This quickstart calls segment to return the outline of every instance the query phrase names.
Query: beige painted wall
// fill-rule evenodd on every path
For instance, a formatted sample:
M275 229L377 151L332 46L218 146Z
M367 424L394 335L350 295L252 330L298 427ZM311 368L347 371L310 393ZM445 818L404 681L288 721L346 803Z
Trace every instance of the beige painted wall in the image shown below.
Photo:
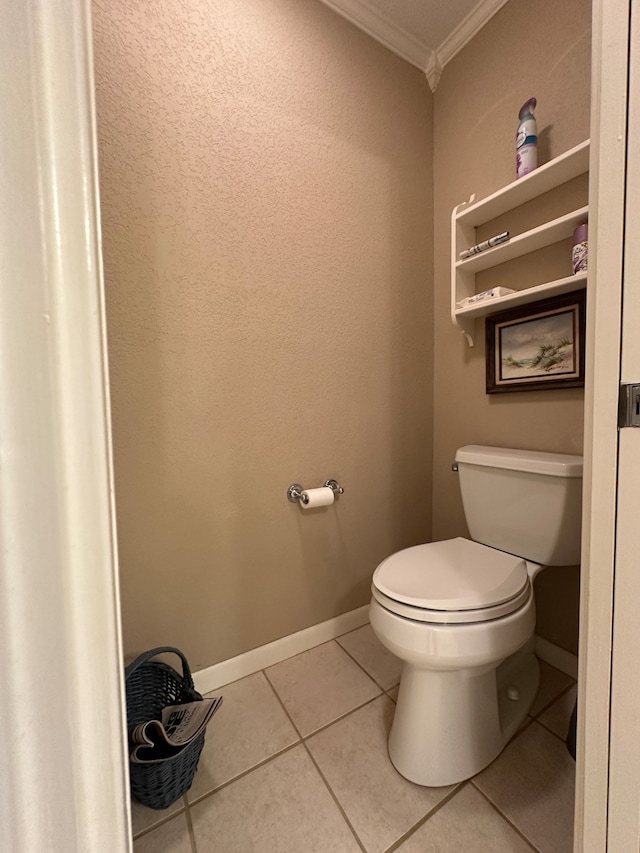
M538 98L537 116L540 139L540 164L561 153L589 136L590 64L590 0L540 0L534 4L524 0L511 0L446 67L434 98L434 226L435 234L433 539L467 534L456 477L450 470L456 448L469 443L497 445L570 453L582 453L583 391L574 390L485 395L484 323L478 320L476 348L470 349L450 323L450 218L453 207L474 194L480 199L515 179L514 142L518 109L532 95ZM550 570L537 587L538 629L543 636L575 652L577 639L578 572L568 569L566 577L554 583ZM508 268L513 287L544 277L544 271L558 260L539 256ZM564 202L580 204L585 182L576 181L558 198L543 200L533 213L542 217ZM479 290L493 282L486 276L478 279ZM568 247L564 246L565 272L569 274ZM512 220L511 232L517 232L518 221Z
M314 0L159 0L153 3L95 0L94 15L101 186L124 637L128 655L163 642L183 648L195 669L206 666L367 603L372 569L389 552L430 538L432 422L432 98L424 76ZM291 482L315 486L335 476L346 489L336 506L306 514L285 499Z

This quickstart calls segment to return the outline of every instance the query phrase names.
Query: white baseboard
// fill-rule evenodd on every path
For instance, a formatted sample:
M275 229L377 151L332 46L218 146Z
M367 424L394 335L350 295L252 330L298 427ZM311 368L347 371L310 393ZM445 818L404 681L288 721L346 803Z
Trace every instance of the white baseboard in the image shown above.
M203 694L217 689L224 685L254 673L344 634L368 623L369 604L247 652L194 673L193 676L196 690Z
M247 652L199 671L193 674L196 689L201 693L207 693L217 689L224 685L254 673L344 634L368 623L369 605L359 608ZM542 660L573 678L577 680L578 668L577 656L541 637L535 636L535 654Z
M578 660L577 656L541 637L536 635L535 640L535 651L538 658L573 678L577 680L578 674Z

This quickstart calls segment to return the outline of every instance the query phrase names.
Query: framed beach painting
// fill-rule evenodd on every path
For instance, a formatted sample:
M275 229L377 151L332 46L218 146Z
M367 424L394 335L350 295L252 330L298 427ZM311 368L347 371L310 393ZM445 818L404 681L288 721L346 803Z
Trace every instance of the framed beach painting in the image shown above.
M486 394L509 392L584 387L585 290L581 290L518 307L486 317Z

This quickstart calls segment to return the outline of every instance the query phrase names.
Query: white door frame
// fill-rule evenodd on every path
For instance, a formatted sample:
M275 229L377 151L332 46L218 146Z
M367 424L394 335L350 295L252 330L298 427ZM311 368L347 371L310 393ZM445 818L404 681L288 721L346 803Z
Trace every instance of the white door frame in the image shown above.
M3 131L0 135L0 626L2 689L0 693L0 824L3 850L78 853L127 853L131 850L121 654L104 315L97 193L91 26L88 0L10 0L4 4L0 32Z
M630 0L593 0L589 281L587 307L587 375L589 379L585 394L585 464L582 547L578 714L578 745L574 853L631 853L632 848L607 844L609 813L617 794L609 791L611 669L613 661L613 596L616 565L616 532L618 456L617 408L619 395L627 125L627 89Z
M6 849L101 853L127 853L131 850L119 615L104 314L97 195L95 126L89 0L9 0L0 31L5 127L0 138L0 272L0 548L0 633L4 690L0 691L0 748L5 762L0 780L0 824ZM609 711L614 581L617 441L616 430L626 129L626 45L630 0L594 0L590 276L587 374L593 378L586 392L585 496L575 849L577 853L628 853L614 839L607 849L608 812L615 813L617 789L609 789Z
M640 643L640 627L638 623L638 606L640 602L640 577L637 533L640 502L640 429L626 428L620 430L619 447L615 582L614 587L613 652L610 737L608 836L609 851L636 851L640 850L640 669L638 658ZM640 164L637 153L640 130L640 23L636 4L632 4L630 27L628 128L629 155L626 166L625 242L624 253L621 381L626 384L640 384L640 266L637 261L638 229L640 221Z

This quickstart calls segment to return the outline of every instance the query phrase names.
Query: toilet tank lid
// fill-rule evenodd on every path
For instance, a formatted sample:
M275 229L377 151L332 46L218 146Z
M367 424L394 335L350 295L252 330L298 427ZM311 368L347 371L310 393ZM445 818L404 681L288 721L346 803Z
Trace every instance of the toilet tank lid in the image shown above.
M455 458L456 462L519 471L535 473L551 476L570 478L583 478L583 456L564 454L474 445L469 445L458 449Z

